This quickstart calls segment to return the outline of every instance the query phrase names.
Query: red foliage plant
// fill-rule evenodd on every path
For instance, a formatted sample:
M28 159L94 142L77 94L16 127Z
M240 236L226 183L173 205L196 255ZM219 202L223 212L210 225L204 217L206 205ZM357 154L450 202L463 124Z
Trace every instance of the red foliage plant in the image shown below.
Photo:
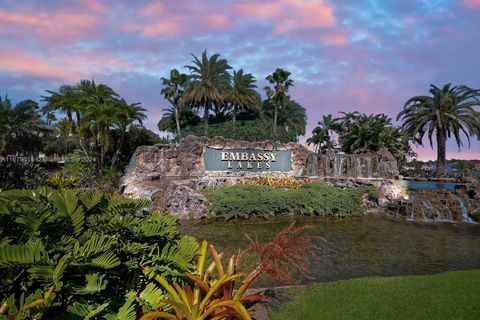
M313 240L317 239L327 242L323 237L303 234L306 230L315 228L309 225L298 227L294 227L294 221L289 226L277 233L271 241L263 245L258 242L247 235L250 242L249 246L241 255L252 252L258 255L260 262L256 269L250 274L252 283L261 273L267 273L275 280L284 283L295 283L295 275L300 274L308 278L312 278L312 274L309 270L308 265L309 258L317 259L316 251L319 249L314 245Z

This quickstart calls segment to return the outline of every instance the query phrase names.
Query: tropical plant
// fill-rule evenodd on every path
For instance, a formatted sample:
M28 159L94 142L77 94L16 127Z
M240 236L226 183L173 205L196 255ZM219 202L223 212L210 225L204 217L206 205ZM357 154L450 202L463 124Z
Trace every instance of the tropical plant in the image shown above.
M159 273L170 281L180 281L184 272L193 270L193 261L198 251L198 244L193 238L180 236L177 230L175 217L156 212L146 213L142 209L150 205L149 201L142 199L129 199L96 191L56 190L42 188L35 190L15 190L0 192L0 222L2 233L0 241L0 295L3 314L17 315L23 317L38 318L42 315L49 319L93 319L104 313L109 319L122 313L122 297L129 296L139 301L150 287L146 286L147 278L138 272L143 266ZM143 304L146 311L154 310L154 306ZM30 307L35 300L37 308Z
M407 100L402 111L397 115L397 120L402 120L402 128L407 136L413 138L415 143L422 145L426 133L433 149L433 134L436 133L437 153L437 173L441 175L445 175L446 155L446 141L453 136L459 149L463 144L461 138L462 133L466 136L470 145L470 137L476 136L480 138L480 112L473 109L476 106L480 106L480 90L475 90L463 85L451 87L451 84L446 84L441 88L431 85L429 92L431 96L415 96Z
M278 116L279 109L281 109L286 101L288 97L288 91L291 86L293 86L293 80L288 78L291 73L282 69L278 68L271 74L264 78L269 82L270 86L263 87L266 93L267 98L273 102L274 115L273 116L274 130L274 134L276 137Z
M287 176L285 175L278 178L274 178L269 175L265 176L261 176L254 178L246 178L240 181L241 184L248 185L265 185L273 188L290 189L298 189L305 184L312 183L311 179L297 179L291 176Z
M267 218L278 215L310 215L344 217L360 214L366 210L362 207L363 200L367 197L374 201L378 198L378 194L374 188L364 187L345 189L330 186L325 184L314 183L302 184L298 189L274 188L267 185L241 184L214 189L206 189L202 191L206 198L209 212L213 217L222 217L228 220L236 218L248 219L254 217Z
M312 137L307 139L307 144L309 145L313 144L315 147L315 151L321 153L334 149L335 145L332 136L332 132L338 131L339 128L337 122L333 119L331 114L327 115L323 115L323 120L318 122L318 126L312 130Z
M111 163L111 169L112 169L120 153L123 146L127 130L132 124L137 121L142 127L142 121L147 118L146 114L146 110L138 103L128 104L124 98L117 100L113 123L117 125L120 130L120 138L117 144L117 148L112 158Z
M37 188L47 184L47 172L38 163L23 161L0 161L0 189L31 188Z
M203 118L206 132L208 128L209 110L212 105L221 105L225 101L231 75L227 72L231 68L226 59L220 59L220 54L214 54L208 58L206 50L202 52L201 60L192 54L193 58L192 65L186 66L190 71L189 82L184 93L184 101L198 108L203 108L204 114Z
M296 132L292 130L286 131L283 127L278 128L276 138L273 133L273 124L270 120L262 119L260 120L253 120L243 121L237 120L235 124L231 121L214 124L209 125L207 133L199 126L193 126L184 128L183 131L184 135L191 135L200 136L205 135L210 138L221 136L228 139L242 140L245 141L255 141L274 140L285 143L298 141L298 137Z
M295 277L299 275L309 276L308 267L308 258L315 257L316 246L312 243L314 239L324 240L323 238L303 234L303 232L313 227L305 226L296 228L292 224L278 233L271 241L265 244L260 244L250 238L250 246L238 257L233 255L225 267L222 262L223 253L219 254L214 246L203 241L200 249L195 272L186 272L185 274L189 281L182 286L176 283L171 284L162 276L151 272L148 268L144 268L145 274L155 279L166 292L168 297L157 298L160 303L158 310L144 314L140 319L144 320L155 319L182 319L201 320L205 319L234 320L249 320L255 313L253 306L264 299L262 292L248 294L247 291L261 275L268 274L276 280L291 283L295 281ZM237 271L241 257L249 253L255 253L258 257L259 265L246 275ZM207 250L212 257L211 263L207 263ZM237 288L236 282L243 279Z
M229 91L227 100L232 106L232 121L236 122L238 110L246 110L258 113L260 110L260 95L256 92L255 77L251 74L243 72L243 68L237 71L233 71L232 83L231 87Z
M170 78L161 78L163 87L161 93L168 102L172 105L173 111L176 127L178 139L181 139L181 127L180 122L181 112L183 104L182 97L184 90L184 88L188 80L188 75L181 73L176 69L172 69L170 72Z
M275 109L275 103L271 100L264 101L262 105L262 109L263 115L273 120L275 116L275 112L277 112L277 125L281 127L286 131L293 131L297 137L305 134L305 130L307 121L306 109L297 102L287 97L284 102L281 108Z

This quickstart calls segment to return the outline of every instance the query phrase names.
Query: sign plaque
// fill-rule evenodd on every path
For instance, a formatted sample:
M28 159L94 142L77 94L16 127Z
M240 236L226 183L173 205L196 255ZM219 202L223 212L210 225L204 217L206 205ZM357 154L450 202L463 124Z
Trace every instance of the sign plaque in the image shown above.
M216 149L207 147L204 155L205 169L208 171L227 171L236 172L247 171L258 172L288 172L292 170L291 157L291 150L265 150L251 149L247 150L243 149Z

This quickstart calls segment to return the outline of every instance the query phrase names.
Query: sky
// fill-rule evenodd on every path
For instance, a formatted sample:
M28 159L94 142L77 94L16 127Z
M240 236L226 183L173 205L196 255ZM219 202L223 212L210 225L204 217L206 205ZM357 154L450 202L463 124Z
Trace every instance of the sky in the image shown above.
M200 55L205 48L209 54L218 53L229 61L231 67L251 73L257 78L259 90L266 84L265 76L280 67L290 71L295 86L290 91L291 97L306 107L308 118L307 137L324 114L358 110L364 113L384 113L394 118L411 96L428 94L429 85L462 84L480 89L480 0L257 0L106 1L82 0L57 1L0 0L0 96L7 94L15 102L25 99L39 100L46 90L57 90L61 84L74 84L82 79L91 79L108 85L130 102L141 102L149 112L146 127L158 131L156 125L167 105L160 95L162 77L167 77L171 68L178 68L185 72L192 59L191 54ZM470 149L467 143L460 153L453 140L448 143L447 158L480 158L480 141L473 139ZM436 154L425 140L425 147L417 150L421 159L434 159Z

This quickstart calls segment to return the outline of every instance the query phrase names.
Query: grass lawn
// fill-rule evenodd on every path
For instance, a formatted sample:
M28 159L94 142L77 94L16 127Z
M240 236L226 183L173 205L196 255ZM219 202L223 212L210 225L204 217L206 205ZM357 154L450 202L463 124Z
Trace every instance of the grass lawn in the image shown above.
M278 311L272 314L270 319L275 320L310 319L314 320L327 319L480 319L480 270L451 272L425 276L375 277L320 284L281 307Z

